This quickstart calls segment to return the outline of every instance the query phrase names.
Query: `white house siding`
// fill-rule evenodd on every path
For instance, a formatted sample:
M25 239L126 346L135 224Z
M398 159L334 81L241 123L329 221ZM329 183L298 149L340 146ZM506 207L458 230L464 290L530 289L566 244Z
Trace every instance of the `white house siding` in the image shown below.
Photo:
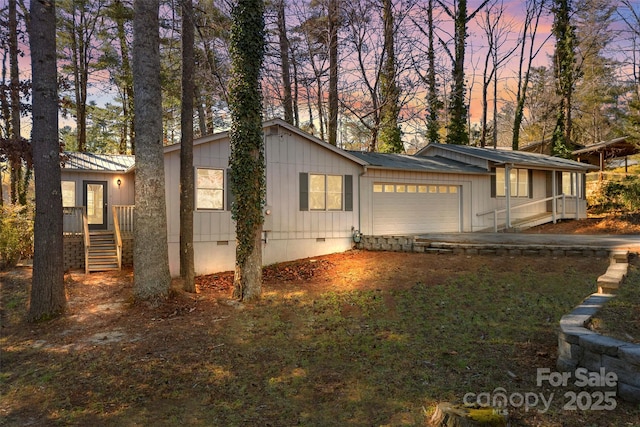
M279 126L273 126L266 133L265 155L267 166L267 186L266 205L271 214L265 217L266 242L263 254L263 263L268 264L280 261L297 259L331 253L341 252L352 247L353 230L357 229L359 216L357 202L358 193L357 178L363 169L360 165L332 151L325 146L308 140L297 134ZM300 211L300 173L335 175L351 175L353 180L353 209L345 212L343 199L343 211Z
M83 181L103 181L107 182L107 207L108 229L113 229L113 220L111 207L115 205L134 205L134 173L109 173L89 171L84 170L80 171L65 169L61 170L61 181L71 181L75 182L75 206L83 206ZM121 182L120 186L116 185L119 178Z
M473 192L482 185L483 177L487 182L489 177L457 174L445 174L403 171L394 171L370 168L360 179L360 188L361 194L360 203L361 219L360 230L364 235L387 234L415 234L425 232L440 231L432 220L448 215L459 214L460 222L459 231L471 231L472 227L472 208ZM373 189L373 184L396 184L435 185L457 186L460 204L457 212L442 212L442 206L430 206L428 210L419 214L425 219L423 230L414 224L406 226L400 223L395 228L390 226L385 230L376 224L376 218L377 207L374 202L375 195ZM441 231L458 231L451 229L451 221L447 220L445 224L447 229ZM395 209L406 211L411 207L399 205ZM398 219L403 219L406 212L398 214ZM448 204L449 209L457 209L452 204ZM420 203L422 209L426 208L426 204ZM383 233L376 231L376 225L378 229Z
M317 143L279 126L274 126L265 130L265 151L267 190L265 211L269 210L270 214L265 216L263 251L263 265L344 251L352 247L352 228L357 229L358 208L356 202L358 195L357 178L362 169L358 164ZM226 207L227 194L225 194L225 211L195 211L194 216L194 245L196 274L208 274L221 271L233 270L235 262L235 223ZM299 211L299 176L300 172L324 174L352 175L354 186L354 205L352 211ZM179 275L179 150L173 149L165 153L165 163L170 271L173 276ZM194 145L194 166L228 169L229 141L226 137ZM228 188L225 175L225 193Z

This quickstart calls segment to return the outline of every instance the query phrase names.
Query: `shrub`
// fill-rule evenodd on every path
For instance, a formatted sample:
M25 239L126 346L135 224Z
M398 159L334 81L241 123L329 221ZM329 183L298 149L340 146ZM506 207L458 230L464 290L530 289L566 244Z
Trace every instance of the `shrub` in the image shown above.
M606 181L599 184L598 186L588 198L588 203L590 208L597 213L610 212L615 212L632 213L640 211L640 179L636 176L630 175L619 181Z
M12 205L0 206L0 270L10 268L15 266L21 258L30 258L33 253L33 206Z

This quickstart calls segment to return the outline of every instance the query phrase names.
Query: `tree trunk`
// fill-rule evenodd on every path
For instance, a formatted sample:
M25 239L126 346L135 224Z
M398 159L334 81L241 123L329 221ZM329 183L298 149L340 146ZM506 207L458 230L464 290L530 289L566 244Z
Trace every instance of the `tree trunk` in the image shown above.
M440 132L439 113L442 107L442 103L439 98L438 95L435 65L434 30L433 7L433 0L429 0L427 12L428 40L428 49L427 56L429 67L427 74L428 91L427 100L428 109L427 126L427 143L436 142L440 142Z
M329 79L328 134L328 142L332 145L337 146L338 112L338 89L337 85L338 79L338 33L339 17L338 0L329 0L328 13L328 20L329 26L328 30L329 36Z
M194 29L192 0L182 0L182 93L181 116L180 184L180 273L183 280L183 289L188 292L196 292L195 282L194 261L193 232L194 190L193 145L193 110L195 85L194 78Z
M265 50L264 29L264 0L238 0L232 10L231 40L230 47L232 76L229 92L229 104L232 121L230 136L231 151L230 160L230 187L236 199L232 207L233 216L236 221L236 258L233 297L239 300L249 300L259 298L261 293L262 271L262 230L263 218L262 209L265 198L265 184L264 147L262 127L262 94L260 88L260 74Z
M279 0L277 6L278 31L281 60L281 65L283 88L283 101L284 119L287 123L294 124L293 101L291 87L289 51L289 41L287 36L287 32L285 16L285 0Z
M66 298L64 288L64 267L63 258L61 176L58 135L58 107L56 48L56 19L55 6L53 2L32 1L30 8L31 21L29 27L32 73L33 96L32 101L32 119L33 123L31 139L34 152L34 166L38 177L35 183L36 201L36 209L34 227L34 253L33 272L28 319L32 321L43 320L62 313L66 307Z
M170 277L168 265L167 230L165 196L165 177L162 138L163 133L160 74L159 37L159 0L135 0L134 7L133 75L135 98L136 154L134 235L134 296L136 300L156 302L167 297L170 284Z
M396 69L394 35L394 18L392 4L392 0L383 0L384 49L385 58L380 77L380 89L382 101L380 109L380 126L378 138L378 151L394 153L400 153L404 151L404 146L402 142L402 134L398 125L399 109L399 91L396 82Z

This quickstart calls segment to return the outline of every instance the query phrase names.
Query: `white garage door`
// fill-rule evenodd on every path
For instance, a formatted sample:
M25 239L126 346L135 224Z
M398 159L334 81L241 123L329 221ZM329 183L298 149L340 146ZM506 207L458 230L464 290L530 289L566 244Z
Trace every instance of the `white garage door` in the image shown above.
M428 185L375 183L373 190L373 231L375 235L404 234L413 234L433 232L459 232L461 228L461 190L459 186L451 185Z

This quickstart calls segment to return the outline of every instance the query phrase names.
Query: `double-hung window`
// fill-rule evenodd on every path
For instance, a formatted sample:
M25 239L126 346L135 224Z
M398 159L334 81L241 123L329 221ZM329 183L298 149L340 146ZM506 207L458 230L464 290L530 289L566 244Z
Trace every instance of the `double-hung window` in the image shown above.
M220 169L196 168L196 210L224 210L224 170Z
M509 178L507 183L506 168L496 168L495 183L495 195L499 197L506 197L506 185L509 185L510 197L530 197L530 179L531 181L530 171L526 169L521 169L513 168L509 170Z
M299 198L301 211L353 211L353 175L347 175L324 174L308 173L300 173L300 178L299 183L300 187Z
M309 206L310 210L342 210L343 202L343 177L338 175L309 174Z

